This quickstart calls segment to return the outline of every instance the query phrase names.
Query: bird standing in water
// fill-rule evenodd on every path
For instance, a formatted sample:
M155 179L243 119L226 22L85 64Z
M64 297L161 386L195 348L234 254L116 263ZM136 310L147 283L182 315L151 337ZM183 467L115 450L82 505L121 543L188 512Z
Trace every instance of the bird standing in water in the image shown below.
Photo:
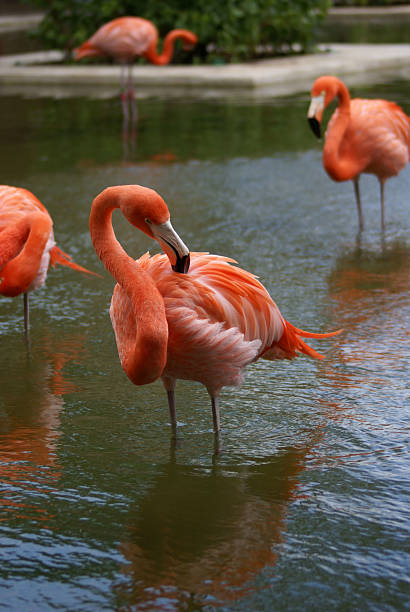
M321 76L314 82L311 93L311 101L308 113L308 119L313 132L320 138L320 125L324 109L337 97L339 104L328 124L323 152L323 164L326 171L333 180L338 181L352 180L354 184L360 231L364 227L359 188L359 178L362 173L376 174L380 184L381 212L381 229L385 228L384 197L384 184L387 179L398 174L410 160L410 119L397 104L381 99L351 99L347 88L342 81L333 76Z
M52 219L44 205L28 190L21 188L4 185L0 185L0 294L9 297L15 297L24 293L24 325L27 336L29 329L29 310L28 293L44 284L46 279L49 266L64 265L76 270L90 274L96 274L73 262L69 256L56 246L54 239Z
M169 211L162 197L153 190L137 185L108 187L93 200L90 217L90 229L92 241L97 254L117 282L111 302L110 314L122 367L129 378L135 385L144 385L161 378L167 392L171 423L176 431L176 416L174 390L177 379L195 380L203 384L207 389L212 401L214 431L218 432L220 428L218 397L222 387L240 385L244 367L260 358L269 360L292 359L300 352L318 359L323 357L305 343L302 338L326 338L338 333L318 334L302 331L286 321L265 288L251 273L230 264L237 262L226 257L204 253L191 253L171 225ZM112 225L112 212L119 208L128 221L150 237L158 241L165 253L152 256L147 253L135 261L127 255L115 236Z
M113 58L121 64L121 98L123 106L124 118L128 121L129 115L128 111L127 100L130 99L134 123L136 120L135 97L132 79L132 65L136 57L144 57L150 62L157 65L166 65L172 60L175 39L181 38L187 49L197 44L197 36L188 30L176 29L169 32L164 39L162 54L158 54L157 50L158 40L158 31L154 24L148 20L138 17L119 17L103 25L86 41L73 52L76 60L89 56L108 56Z

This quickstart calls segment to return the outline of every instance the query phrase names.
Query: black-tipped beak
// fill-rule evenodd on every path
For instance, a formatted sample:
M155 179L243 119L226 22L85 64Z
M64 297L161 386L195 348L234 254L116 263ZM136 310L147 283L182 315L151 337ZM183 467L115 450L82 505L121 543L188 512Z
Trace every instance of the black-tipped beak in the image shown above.
M315 136L319 139L321 138L321 126L319 121L314 117L308 117L308 121L311 129Z
M172 269L176 272L180 273L185 274L189 271L190 263L190 255L189 253L186 255L182 256L182 257L178 255L177 258L176 262L173 266L172 264Z
M169 258L172 268L176 272L184 274L188 272L190 264L190 255L188 247L184 243L175 231L169 219L168 221L157 225L151 223L150 227L154 237L158 240L162 248Z

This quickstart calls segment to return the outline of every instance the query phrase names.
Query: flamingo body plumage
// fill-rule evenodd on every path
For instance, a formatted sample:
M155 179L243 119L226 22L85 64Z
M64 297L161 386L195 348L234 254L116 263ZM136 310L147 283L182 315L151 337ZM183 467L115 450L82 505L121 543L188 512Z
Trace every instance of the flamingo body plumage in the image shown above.
M332 76L321 76L313 84L311 95L312 99L308 114L311 126L316 135L320 135L320 125L323 111L336 96L340 103L328 123L323 151L323 165L329 176L336 181L352 180L354 182L359 219L359 228L364 228L359 189L359 178L362 173L375 174L379 180L381 193L381 225L384 230L384 183L389 178L398 175L410 160L410 118L396 103L381 99L351 99L348 89L340 79Z
M174 42L177 38L181 38L187 45L195 45L197 41L196 35L188 30L180 29L171 30L164 39L163 53L157 54L158 34L156 26L151 22L143 18L126 16L117 18L103 25L86 41L75 50L74 55L77 60L87 56L109 56L122 63L128 64L132 62L139 56L144 57L153 64L162 65L169 63L172 57Z
M145 19L136 17L122 17L113 20L101 26L91 37L75 50L75 59L80 59L89 56L107 56L115 58L118 62L127 63L134 61L136 57L144 55L150 45L158 43L158 33L156 27L152 23Z
M0 294L9 297L15 297L23 293L26 297L29 292L42 286L45 282L49 266L64 265L79 271L94 274L71 260L70 256L63 252L55 243L53 229L53 221L44 205L27 189L0 184ZM26 332L28 327L28 320L25 319Z
M204 253L191 253L189 274L176 274L170 266L168 258L163 254L150 257L148 253L136 261L137 265L151 277L163 300L168 327L167 360L161 376L173 379L185 379L198 381L207 387L211 394L216 394L224 385L239 385L242 380L242 369L257 358L269 347L282 336L284 325L278 309L261 284L251 274L229 264L234 262L228 258ZM114 293L111 310L111 318L121 347L127 342L128 335L135 337L135 319L128 303L128 296L118 284Z
M234 265L234 260L221 256L204 253L190 253L189 273L187 264L188 250L176 233L165 235L169 220L169 213L163 200L155 191L136 185L108 187L93 202L90 218L91 237L97 254L117 281L112 298L110 313L121 363L130 380L136 384L145 384L161 378L167 391L172 425L176 427L174 388L177 379L195 380L203 384L211 395L215 432L220 429L218 396L222 387L239 385L242 381L244 367L258 359L291 359L302 353L318 358L323 357L303 341L303 337L324 338L335 334L313 334L299 330L285 320L267 291L254 275ZM127 256L116 239L111 224L111 213L118 207L132 224L160 242L166 253L152 256L147 253L136 261ZM179 258L185 258L185 266L176 273Z
M156 26L145 18L125 16L114 19L101 26L87 41L74 50L74 59L78 60L84 57L93 56L109 56L121 64L121 93L124 121L128 124L129 116L127 100L130 100L132 120L133 125L137 120L137 111L135 103L135 94L132 79L132 65L137 57L143 57L148 61L157 65L165 65L171 61L173 53L175 40L181 38L187 48L193 46L197 43L197 36L188 30L180 29L171 30L166 36L164 40L162 53L158 54L157 50L158 42L158 32ZM128 75L125 74L128 65Z

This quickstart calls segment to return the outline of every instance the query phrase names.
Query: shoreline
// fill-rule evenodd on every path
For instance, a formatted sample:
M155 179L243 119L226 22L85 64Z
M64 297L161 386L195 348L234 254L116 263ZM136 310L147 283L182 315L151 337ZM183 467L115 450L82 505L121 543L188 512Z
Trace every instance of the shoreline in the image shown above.
M299 55L260 60L250 63L211 66L173 65L164 66L136 65L132 68L137 98L160 96L209 98L230 96L260 98L294 95L309 90L314 80L322 74L335 74L344 80L348 86L381 82L385 80L410 79L410 44L386 45L364 44L330 44L321 46L322 51L314 54ZM111 97L118 94L120 71L119 65L56 65L43 63L60 60L61 52L51 51L13 56L0 57L0 95L23 95L33 97L70 97L74 96Z
M159 66L134 64L133 73L137 97L141 98L154 96L204 98L239 97L262 98L292 95L308 91L316 78L323 74L334 74L343 79L348 87L361 84L374 84L387 80L410 79L410 44L361 44L326 43L318 45L318 53L295 55L258 60L245 63L218 65L177 65ZM0 95L20 95L32 97L61 97L86 96L103 98L118 95L120 67L114 64L61 64L63 56L61 51L54 50L14 55L0 56ZM378 19L393 15L410 19L410 4L391 7L337 7L329 10L328 19L332 21L361 16L367 18L375 15ZM28 22L32 28L42 17L38 14L10 16L0 16L0 35L4 27L13 28L19 23L18 29L26 29Z

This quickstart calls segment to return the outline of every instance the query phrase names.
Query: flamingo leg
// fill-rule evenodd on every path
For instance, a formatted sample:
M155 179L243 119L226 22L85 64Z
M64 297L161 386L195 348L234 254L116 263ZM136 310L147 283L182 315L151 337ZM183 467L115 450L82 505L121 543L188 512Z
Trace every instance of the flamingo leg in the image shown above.
M127 97L125 92L121 93L121 98L123 114L124 121L124 125L127 126L128 124L129 117L128 110Z
M126 65L123 63L121 63L120 66L120 71L121 69L120 76L120 92L122 95L125 91L126 93L126 84L127 86L126 77Z
M217 435L218 434L220 430L220 418L219 401L219 397L216 395L211 395L212 410L213 420L214 431Z
M364 227L362 208L361 203L359 185L359 175L353 179L357 207L359 223L359 231L362 231Z
M29 296L27 292L26 291L23 295L24 301L24 329L26 334L28 334L30 328L29 311Z
M125 127L128 123L129 117L128 107L127 90L126 65L121 64L120 92L120 94L122 105L124 121Z
M138 117L138 112L135 99L135 92L133 83L132 68L132 64L128 64L128 94L131 111L131 116L132 126L135 127Z
M222 439L220 431L219 431L215 433L214 438L214 453L212 459L213 463L215 463L217 458L219 454L221 454L223 450Z
M174 434L176 433L177 425L176 413L175 392L175 386L176 382L175 379L169 378L161 378L167 393L169 412L172 429Z
M384 181L380 181L380 189L381 209L381 229L384 233L385 227L385 220L384 201Z
M171 423L171 424L173 431L176 431L177 426L176 415L175 393L175 389L167 390L168 403Z

